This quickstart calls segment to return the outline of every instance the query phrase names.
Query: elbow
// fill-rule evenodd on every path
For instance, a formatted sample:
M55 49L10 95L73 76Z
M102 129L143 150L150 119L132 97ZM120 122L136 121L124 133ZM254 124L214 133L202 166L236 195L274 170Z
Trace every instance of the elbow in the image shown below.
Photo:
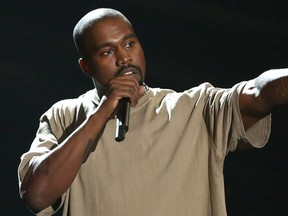
M48 191L44 189L35 189L27 187L28 188L21 188L21 190L20 195L25 204L32 212L36 214L42 211L50 206L55 210L56 210L60 207L61 203L61 196L59 197L52 194Z
M22 183L20 187L20 196L22 200L23 200L25 204L33 213L37 213L43 210L49 206L49 204L47 204L47 197L49 196L45 196L45 190L42 189L44 189L43 184L40 184L41 181L38 178L36 181L32 181L31 176L31 172L28 171L28 172L24 178ZM37 184L33 184L32 182L37 182Z
M28 192L29 191L22 190L21 193L21 197L24 202L29 209L34 213L36 214L40 212L49 206L49 205L43 196Z
M24 202L27 207L35 214L40 212L53 204L53 198L51 194L51 190L48 189L51 188L47 185L46 181L41 178L32 175L32 169L29 169L24 178L20 186L20 196L21 198Z
M50 206L54 209L52 210L57 210L59 207L61 203L61 195L54 194L50 187L46 184L42 183L40 183L39 178L36 182L39 184L33 184L30 182L29 184L25 181L26 184L22 184L21 186L20 195L21 199L23 200L25 204L32 212L36 214L42 211Z

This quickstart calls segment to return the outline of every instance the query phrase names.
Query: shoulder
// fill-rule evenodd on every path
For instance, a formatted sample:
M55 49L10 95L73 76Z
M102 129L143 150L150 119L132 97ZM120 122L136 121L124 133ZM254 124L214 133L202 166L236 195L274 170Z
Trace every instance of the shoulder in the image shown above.
M170 89L156 88L150 88L150 95L153 95L156 100L157 101L161 100L162 104L163 103L175 104L180 102L186 104L193 104L197 103L199 106L202 102L204 104L209 103L222 102L226 101L237 100L242 91L243 87L245 86L246 82L241 82L236 84L230 88L222 88L214 86L208 82L205 82L198 85L199 86L192 87L183 91L178 92Z
M89 91L85 93L76 98L64 99L59 101L55 103L43 114L47 116L48 117L53 118L61 117L59 118L67 117L65 118L71 117L71 118L76 115L79 115L79 113L88 113L89 111L90 110L95 108L95 103L97 103L97 96L95 91L94 89Z
M231 87L216 87L211 84L207 82L203 83L198 86L191 88L185 91L184 90L184 94L195 97L195 96L201 98L209 98L214 100L216 98L228 97L229 98L234 97L238 98L247 82L245 81L244 81L236 84Z
M217 88L207 82L206 82L197 86L189 88L189 89L182 91L176 91L171 89L161 88L149 88L150 92L154 97L167 98L187 98L191 97L193 98L209 94L209 92L214 91L220 90L220 88Z

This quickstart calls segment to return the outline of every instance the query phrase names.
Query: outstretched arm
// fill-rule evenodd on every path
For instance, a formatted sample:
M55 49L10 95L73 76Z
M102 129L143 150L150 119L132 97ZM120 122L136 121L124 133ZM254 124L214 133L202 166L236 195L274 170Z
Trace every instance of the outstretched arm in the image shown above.
M246 130L259 120L269 114L274 110L282 105L288 103L288 69L273 69L275 70L270 70L263 73L255 79L248 81L248 82L239 98L239 104L243 122L244 126Z

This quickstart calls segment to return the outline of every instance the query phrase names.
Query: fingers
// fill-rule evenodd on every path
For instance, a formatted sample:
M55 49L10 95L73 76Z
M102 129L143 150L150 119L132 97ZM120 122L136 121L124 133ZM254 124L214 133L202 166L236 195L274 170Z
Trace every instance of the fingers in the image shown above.
M129 98L131 102L131 106L134 107L137 105L139 99L143 96L145 91L145 87L139 84L139 81L135 78L134 74L127 74L129 75L124 75L116 77L111 80L110 81L106 87L106 91L104 97L103 95L104 100L100 104L98 108L98 113L100 113L107 121L115 116L117 106L120 99L125 98Z
M142 97L144 95L146 90L145 91L145 87L146 86L142 85L140 86L139 87L139 93Z
M139 89L141 89L139 83L135 77L134 74L127 74L129 75L125 75L119 76L111 80L107 86L106 96L111 99L116 101L117 105L120 99L125 98L125 97L130 99L131 101L131 106L136 106L140 97L142 96L141 94L142 90Z

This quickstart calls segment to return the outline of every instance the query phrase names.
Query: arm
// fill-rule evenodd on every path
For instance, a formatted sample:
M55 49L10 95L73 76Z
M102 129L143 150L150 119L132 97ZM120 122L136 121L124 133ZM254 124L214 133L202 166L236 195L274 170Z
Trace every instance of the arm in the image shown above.
M127 76L117 77L110 82L106 96L106 100L102 100L101 103L95 112L80 125L69 137L48 153L38 157L31 164L23 180L21 187L21 195L26 204L35 212L38 212L54 204L71 185L78 172L86 158L96 145L107 123L113 114L119 100L123 97L129 97L132 101L131 105L135 106L138 100L142 95L144 91L144 87L140 86L133 76Z
M269 114L274 110L282 105L288 103L288 69L276 69L265 72L256 78L252 80L248 81L239 99L239 104L242 118L244 126L246 130L259 120Z

